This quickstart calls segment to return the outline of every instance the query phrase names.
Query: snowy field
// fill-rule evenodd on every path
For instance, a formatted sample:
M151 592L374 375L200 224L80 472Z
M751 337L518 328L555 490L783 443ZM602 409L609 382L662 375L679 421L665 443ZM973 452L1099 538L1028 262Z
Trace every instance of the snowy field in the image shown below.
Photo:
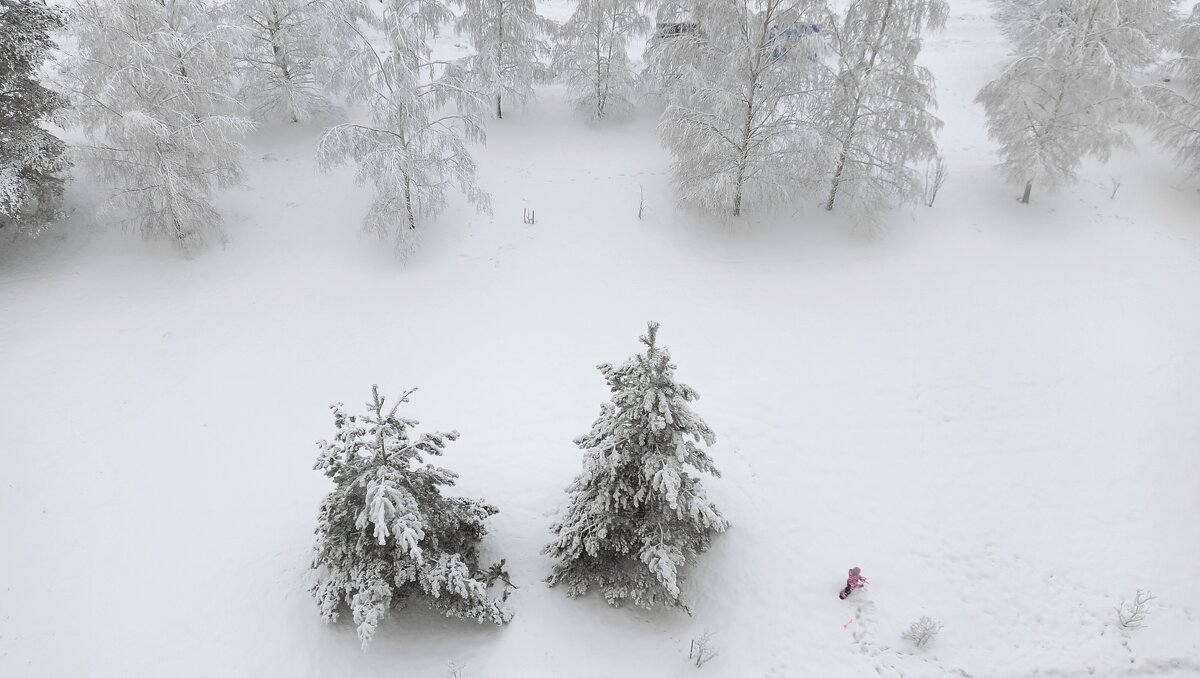
M141 241L94 216L100 189L79 178L70 189L74 217L36 241L5 244L0 259L0 675L7 678L154 677L447 676L450 661L472 678L686 676L855 678L1200 676L1200 196L1196 185L1143 135L1139 151L1086 167L1079 185L1021 206L1001 180L974 95L998 71L1007 51L983 2L955 2L947 28L928 37L923 60L936 76L950 178L934 206L889 212L878 234L859 232L818 208L776 218L746 217L732 227L675 207L652 110L630 123L590 127L574 117L559 87L543 88L530 110L490 123L488 146L476 148L481 184L494 195L494 219L454 202L405 266L359 228L370 190L354 186L350 169L321 176L311 160L321 123L263 128L249 139L248 186L223 195L229 240L184 259L168 243ZM461 474L459 490L498 505L486 542L488 559L505 558L515 583L513 623L503 628L448 621L415 607L386 621L364 653L351 624L324 624L307 590L316 508L329 485L312 467L318 440L333 435L330 401L360 410L374 382L390 395L418 385L409 413L427 429L460 430L443 463ZM571 439L586 432L607 392L595 364L627 358L649 319L659 320L682 381L701 391L695 407L718 434L713 454L724 475L707 486L733 525L693 567L686 589L695 615L611 608L595 597L573 600L541 583L552 562L540 552L581 458ZM1122 631L1114 608L1142 587L1157 595L1145 628ZM922 614L943 622L943 632L921 652L900 636ZM689 642L708 630L720 655L698 670L687 662ZM844 602L836 595L850 566L860 565L872 585ZM438 48L453 57L464 43L450 34ZM554 19L570 11L562 1L542 7ZM536 209L537 224L522 224L522 208Z

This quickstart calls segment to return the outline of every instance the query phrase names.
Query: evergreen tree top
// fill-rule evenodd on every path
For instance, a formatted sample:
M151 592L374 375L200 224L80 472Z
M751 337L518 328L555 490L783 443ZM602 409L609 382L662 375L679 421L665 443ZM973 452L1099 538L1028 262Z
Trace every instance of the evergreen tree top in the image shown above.
M337 431L333 442L321 441L322 451L313 469L322 470L328 477L338 480L346 473L360 473L364 467L384 465L399 469L416 471L416 476L431 486L453 485L458 475L452 471L424 463L424 455L442 456L447 441L455 441L459 436L457 431L422 433L415 441L408 430L420 424L417 420L397 416L397 410L417 389L413 388L401 394L389 408L377 385L372 385L372 400L366 403L368 411L367 415L347 415L343 403L335 403L331 406Z
M618 367L610 363L603 363L597 367L604 376L613 395L611 417L619 419L637 420L650 431L661 434L669 430L686 434L709 445L715 443L715 437L710 428L686 404L699 398L698 392L690 386L675 381L674 373L676 366L671 360L669 350L657 344L659 323L650 321L645 335L639 337L640 342L646 346L646 351L632 357Z

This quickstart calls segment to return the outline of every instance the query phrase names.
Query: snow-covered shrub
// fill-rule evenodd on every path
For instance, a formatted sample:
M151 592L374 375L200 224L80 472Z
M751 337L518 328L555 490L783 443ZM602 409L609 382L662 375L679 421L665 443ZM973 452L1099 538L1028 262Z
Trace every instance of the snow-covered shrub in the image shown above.
M426 462L425 455L441 456L447 440L457 440L458 433L425 433L415 438L410 429L419 422L397 416L397 406L408 401L409 391L388 408L374 385L367 415L349 415L340 402L331 407L337 432L332 442L321 441L321 453L314 467L334 481L335 487L323 500L320 510L313 566L319 574L311 589L327 621L336 621L345 607L350 609L364 648L391 607L417 598L449 617L506 623L512 616L504 604L508 588L499 600L488 594L492 580L507 577L499 565L483 572L478 565L478 545L485 533L484 520L498 510L481 500L443 496L441 487L453 485L457 474Z
M901 635L906 639L912 642L916 647L921 648L925 647L938 633L942 627L940 623L928 616L923 616L912 623L910 627Z
M927 207L932 207L941 188L949 175L943 154L938 154L935 159L926 162L924 174L923 190L924 202Z
M1121 606L1116 607L1118 614L1118 621L1121 627L1125 629L1141 628L1150 612L1149 603L1156 598L1148 591L1138 589L1132 602L1122 601Z
M558 560L547 580L552 585L563 584L571 597L582 595L595 585L614 606L628 600L647 609L663 603L687 608L681 594L683 571L688 559L708 548L714 533L726 530L728 522L708 499L700 480L700 474L720 475L701 444L711 445L715 439L712 430L687 404L699 397L695 390L674 381L674 368L667 350L657 345L658 324L652 322L641 340L648 349L618 367L606 363L599 366L612 392L611 401L604 403L590 433L574 441L584 452L584 470L568 488L569 507L553 528L556 538L544 550Z
M711 632L706 630L702 635L692 640L689 649L689 659L693 661L697 669L720 654L714 643Z
M12 227L21 232L37 234L58 216L64 181L62 174L69 168L66 145L39 124L67 105L65 97L43 86L39 80L38 71L55 46L49 34L63 26L62 13L46 6L43 0L0 0L0 229Z

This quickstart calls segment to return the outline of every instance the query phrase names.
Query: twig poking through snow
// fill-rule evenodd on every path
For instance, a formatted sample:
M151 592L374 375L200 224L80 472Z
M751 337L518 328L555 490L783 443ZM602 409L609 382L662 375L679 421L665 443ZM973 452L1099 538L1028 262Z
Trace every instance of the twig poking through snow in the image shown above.
M924 180L924 196L927 207L932 207L936 199L937 194L946 180L948 173L943 155L939 154L936 159L926 164Z
M692 640L689 652L689 659L694 659L696 668L699 668L709 661L716 657L719 653L712 642L712 633L706 630L700 637Z
M1116 608L1119 622L1121 627L1127 629L1142 627L1149 612L1149 603L1156 598L1148 591L1137 589L1133 602L1127 603L1122 600L1122 605Z

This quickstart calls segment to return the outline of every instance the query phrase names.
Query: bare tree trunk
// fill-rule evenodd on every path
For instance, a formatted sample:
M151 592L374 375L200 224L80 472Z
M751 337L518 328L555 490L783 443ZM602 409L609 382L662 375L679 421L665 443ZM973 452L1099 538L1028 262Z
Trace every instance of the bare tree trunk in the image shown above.
M844 147L841 155L832 180L830 192L825 207L826 211L832 211L834 206L842 175L847 158L847 152Z
M407 175L404 178L404 186L403 191L406 215L409 229L414 231L416 228L411 187L411 181Z
M750 70L750 79L746 101L746 119L742 128L739 151L740 155L737 166L736 187L733 210L733 216L740 216L741 212L742 194L746 179L746 171L751 143L751 136L757 101L755 95L758 89L758 77L762 71L762 61L765 53L759 49L755 54ZM773 5L763 14L762 39L766 36L773 17Z
M1030 195L1033 182L1034 181L1030 180L1026 183L1022 197L1020 199L1021 204L1028 204L1030 199Z
M504 17L505 7L503 1L498 3L497 13L498 11L496 32L497 44L496 42L495 66L496 72L495 76L497 80L496 85L502 88L501 80L504 72L503 53L504 55ZM502 92L496 93L496 116L498 120L503 118L501 99L502 101Z
M287 56L283 51L279 43L279 34L281 30L282 19L279 17L277 5L271 4L272 19L269 28L271 46L275 61L281 72L282 76L289 86L289 95L288 108L292 124L300 121L290 94L293 83L293 77L288 62Z
M413 207L412 182L408 169L403 170L403 197L409 230L416 230L415 216ZM400 123L397 130L402 146L407 149L408 143L406 128L407 128L407 115L402 113Z

